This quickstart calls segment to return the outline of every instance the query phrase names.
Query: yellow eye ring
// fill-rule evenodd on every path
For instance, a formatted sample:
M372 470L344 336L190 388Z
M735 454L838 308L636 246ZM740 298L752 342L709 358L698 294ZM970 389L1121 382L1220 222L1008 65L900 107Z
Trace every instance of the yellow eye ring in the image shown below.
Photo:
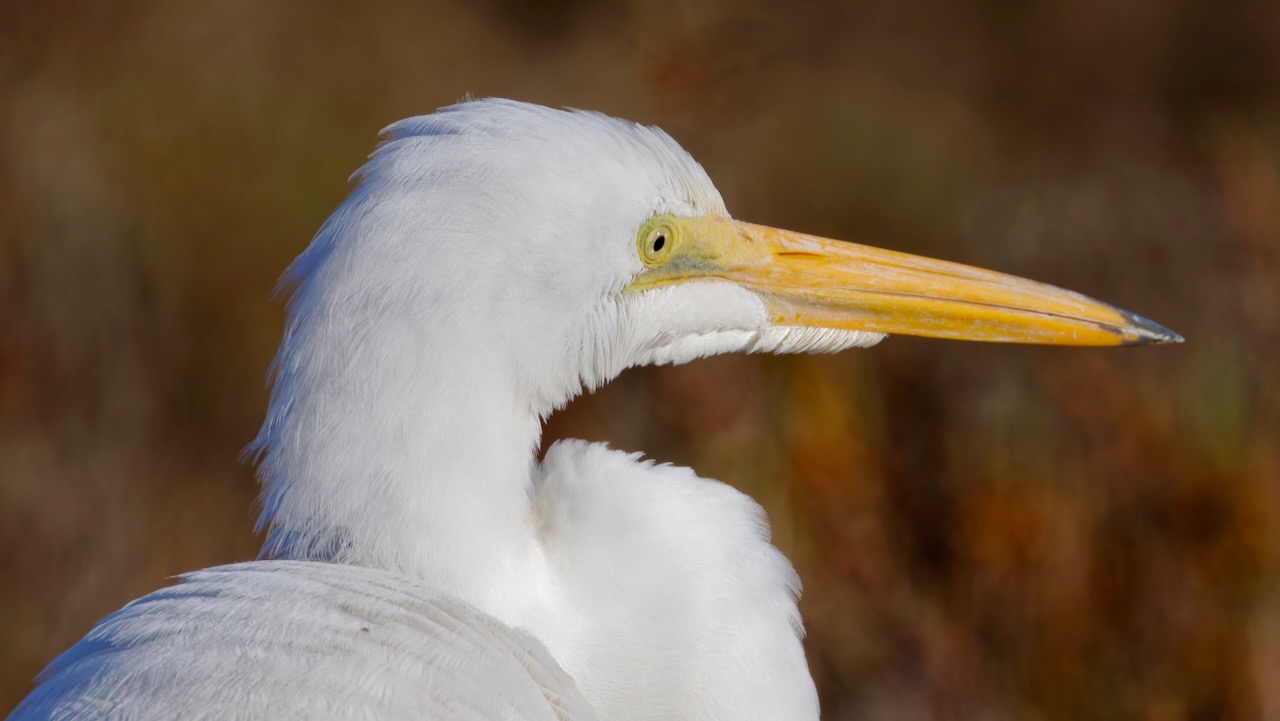
M638 238L639 253L645 265L655 265L664 261L671 253L676 243L676 228L666 219L658 219L645 225Z

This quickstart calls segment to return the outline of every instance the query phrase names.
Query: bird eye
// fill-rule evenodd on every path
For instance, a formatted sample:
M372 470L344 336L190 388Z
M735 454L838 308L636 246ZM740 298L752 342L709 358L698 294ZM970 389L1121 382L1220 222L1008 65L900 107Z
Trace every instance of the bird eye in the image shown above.
M646 225L639 237L640 253L644 262L650 265L661 263L669 256L675 243L675 229L667 220L660 220Z

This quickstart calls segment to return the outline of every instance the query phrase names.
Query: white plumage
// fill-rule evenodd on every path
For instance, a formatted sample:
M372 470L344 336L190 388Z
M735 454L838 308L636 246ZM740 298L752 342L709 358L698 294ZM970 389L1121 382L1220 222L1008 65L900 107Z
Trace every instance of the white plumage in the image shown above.
M322 718L418 720L423 718L508 719L523 721L584 720L597 718L561 669L535 638L499 623L473 607L403 575L376 569L297 561L260 561L209 569L184 576L182 583L141 598L101 621L87 637L49 665L46 681L16 711L15 717L155 719Z
M200 571L111 615L43 672L43 682L11 718L436 719L816 719L819 705L803 655L796 574L770 542L762 509L738 491L683 470L578 441L556 443L540 462L535 455L544 418L579 392L600 386L631 365L683 362L722 352L816 352L874 344L887 332L1002 340L1100 344L1175 340L1157 325L1071 293L989 272L733 222L703 169L664 133L603 116L494 100L470 102L392 125L352 192L285 275L291 297L268 416L253 447L262 482L263 561Z

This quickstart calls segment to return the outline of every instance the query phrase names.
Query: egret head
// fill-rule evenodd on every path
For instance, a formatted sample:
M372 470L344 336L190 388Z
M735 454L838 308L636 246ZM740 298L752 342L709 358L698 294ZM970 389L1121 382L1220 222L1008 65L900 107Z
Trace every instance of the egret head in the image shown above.
M869 345L892 333L992 341L1102 345L1179 341L1177 335L1147 320L1068 291L990 271L734 221L704 170L664 132L593 113L555 110L506 100L471 101L391 125L385 141L359 174L360 184L289 272L300 284L294 316L330 312L339 300L349 321L365 329L393 318L417 319L396 331L420 338L423 352L458 355L470 364L500 362L541 415L632 365L681 362L722 352L820 352Z
M1178 341L1176 334L1121 310L1062 290L992 272L733 221L704 170L664 132L592 113L556 110L508 101L472 101L395 124L358 177L360 181L287 272L283 283L294 288L267 417L249 452L259 457L266 555L361 562L469 583L468 560L487 553L468 531L481 520L448 511L485 497L485 514L527 515L526 495L503 493L504 484L528 483L544 417L585 389L604 383L631 365L681 362L721 352L822 352L873 344L890 332L996 341L1102 345ZM466 549L440 547L422 534L428 532L471 539ZM486 539L495 558L503 539Z

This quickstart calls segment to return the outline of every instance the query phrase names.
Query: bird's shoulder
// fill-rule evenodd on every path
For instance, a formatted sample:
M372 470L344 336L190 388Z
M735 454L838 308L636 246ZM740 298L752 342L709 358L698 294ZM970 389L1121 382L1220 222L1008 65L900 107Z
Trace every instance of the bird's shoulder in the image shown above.
M211 568L184 576L180 583L142 597L102 620L86 637L59 657L41 674L39 687L17 708L11 718L126 719L146 718L317 719L375 716L386 719L473 717L559 720L596 718L567 674L533 636L502 624L468 604L399 574L375 569L300 561L262 561Z
M752 498L724 483L700 477L689 468L647 460L642 454L614 450L606 444L564 439L552 445L544 457L536 484L535 507L547 541L570 541L566 536L599 535L591 541L611 539L621 544L636 535L658 535L667 540L656 548L660 549L670 542L695 542L698 547L769 544L769 528L765 512ZM568 548L582 549L577 543Z
M686 606L692 594L723 586L723 598L749 599L754 603L773 603L793 614L800 584L789 561L772 545L766 512L751 497L722 482L700 477L687 468L645 460L641 454L616 451L603 444L567 439L551 446L543 459L533 501L541 539L552 567L572 580L603 586L601 593L617 593L631 586L638 592L667 596L674 609Z
M659 464L597 444L574 440L555 443L544 456L534 493L534 512L548 565L563 596L552 608L571 609L566 619L550 619L539 632L605 718L616 709L629 708L635 717L661 717L685 703L708 702L738 718L817 718L817 701L801 645L802 628L796 605L800 583L788 559L771 544L766 513L753 499L725 484L700 477L688 468ZM645 668L646 696L626 687L636 668Z

